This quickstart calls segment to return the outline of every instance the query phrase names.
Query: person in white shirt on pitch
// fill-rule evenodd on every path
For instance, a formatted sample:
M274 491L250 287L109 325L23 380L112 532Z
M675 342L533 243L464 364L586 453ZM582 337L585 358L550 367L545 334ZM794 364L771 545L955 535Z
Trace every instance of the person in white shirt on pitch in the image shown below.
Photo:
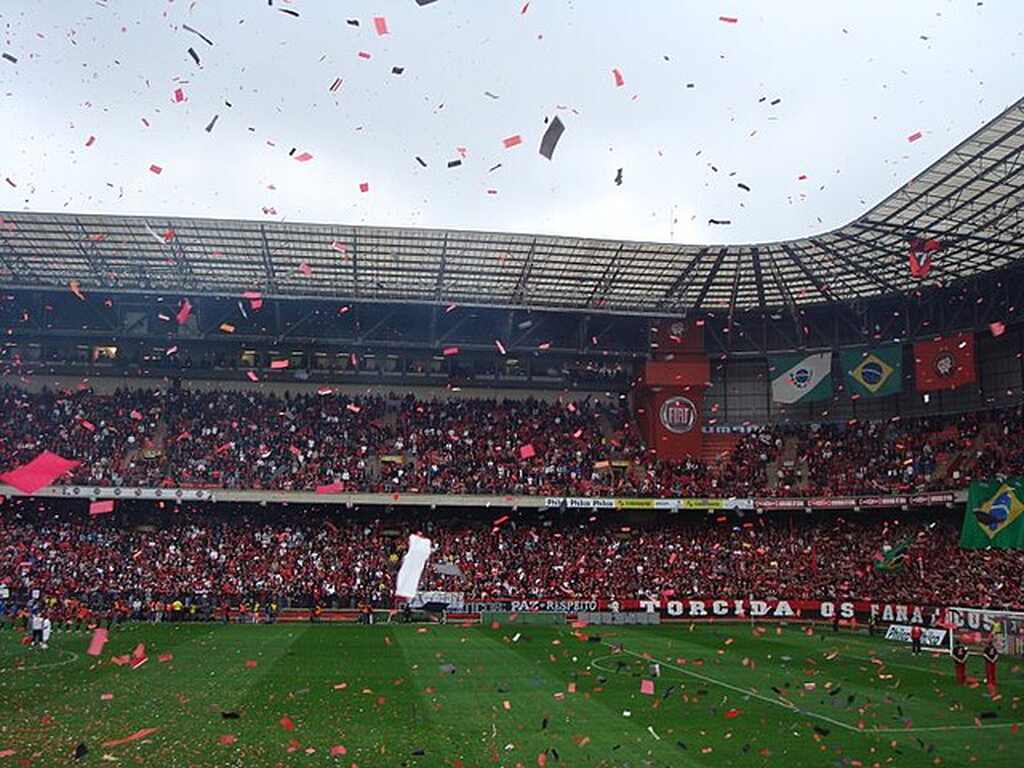
M33 646L40 645L43 640L43 617L37 613L33 613L30 620L30 624L32 643Z
M50 619L48 616L43 619L42 626L42 641L41 646L43 649L47 649L52 629L52 624Z

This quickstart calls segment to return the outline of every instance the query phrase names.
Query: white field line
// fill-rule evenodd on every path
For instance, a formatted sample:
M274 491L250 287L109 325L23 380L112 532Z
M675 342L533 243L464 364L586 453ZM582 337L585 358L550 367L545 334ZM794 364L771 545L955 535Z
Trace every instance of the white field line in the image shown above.
M60 649L57 653L64 654L69 654L71 658L60 661L41 664L37 664L30 666L16 666L0 669L0 673L15 672L23 672L53 668L62 666L73 663L78 660L79 656L77 653Z
M1009 722L989 724L954 725L889 728L860 728L815 712L797 707L796 705L762 695L752 690L744 689L721 680L686 669L667 661L660 661L651 656L650 660L655 661L663 666L692 677L777 706L795 714L815 718L852 732L866 734L907 733L941 731L976 730L990 728L1005 728L1024 724ZM622 652L637 658L648 660L647 656L623 648ZM614 644L605 644L614 649Z

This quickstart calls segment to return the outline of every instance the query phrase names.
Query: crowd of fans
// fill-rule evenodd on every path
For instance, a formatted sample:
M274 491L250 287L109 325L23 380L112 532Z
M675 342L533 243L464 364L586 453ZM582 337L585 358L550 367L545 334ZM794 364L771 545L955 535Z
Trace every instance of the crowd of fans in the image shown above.
M220 390L123 390L103 396L89 390L31 393L7 385L0 390L0 471L24 464L45 449L82 463L60 482L76 484L306 490L328 485L340 491L542 495L727 496L859 495L963 488L972 478L1024 472L1024 418L1020 409L947 418L861 422L840 425L769 427L744 435L727 455L670 462L656 460L643 441L625 403L590 400L421 399L395 395L346 396L329 391L289 396Z
M839 516L764 514L625 518L621 512L575 514L564 511L514 513L508 520L419 513L369 517L355 509L338 513L317 509L240 507L219 504L160 508L139 501L108 516L89 518L79 500L9 500L0 510L0 598L6 586L9 604L36 591L57 606L75 598L99 606L181 602L184 606L201 605L207 613L225 604L348 607L391 604L396 572L410 532L426 534L436 547L420 588L457 591L478 599L513 598L635 599L644 595L674 594L677 598L842 599L928 605L1024 607L1024 551L969 551L958 549L959 512L903 513L897 521L875 512ZM910 544L899 566L881 570L876 564L885 548Z

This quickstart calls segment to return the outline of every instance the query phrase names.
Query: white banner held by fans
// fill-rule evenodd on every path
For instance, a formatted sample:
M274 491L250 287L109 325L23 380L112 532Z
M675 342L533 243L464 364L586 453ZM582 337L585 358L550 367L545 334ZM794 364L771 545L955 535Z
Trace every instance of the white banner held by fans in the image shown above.
M396 582L395 597L410 599L416 595L421 576L431 552L431 543L429 539L413 534L409 536L409 549L403 558Z
M947 630L943 629L927 628L923 628L921 641L922 646L940 648L946 646ZM888 640L906 643L912 642L911 633L912 626L894 624L889 626L886 633L885 639Z

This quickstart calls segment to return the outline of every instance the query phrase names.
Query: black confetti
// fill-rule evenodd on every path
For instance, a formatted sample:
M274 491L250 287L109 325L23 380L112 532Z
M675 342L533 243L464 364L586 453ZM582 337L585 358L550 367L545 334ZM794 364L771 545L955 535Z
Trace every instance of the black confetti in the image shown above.
M214 115L210 122L206 125L205 130L208 133L212 132L213 129L219 118L219 114Z
M191 57L194 61L197 66L201 66L200 58L196 52L193 47L189 47L188 52Z
M551 161L554 152L560 139L564 132L565 128L560 118L556 116L552 119L550 124L544 134L540 147L540 154Z
M287 14L294 17L298 17L301 15L297 11L290 9L279 8L278 10L283 13Z
M193 28L186 24L181 25L185 30L190 32L198 36L205 42L212 47L214 45L213 41L197 30Z
M461 166L462 162L459 158L448 162L447 165L448 169Z
M12 55L8 53L4 52L2 55L3 58L8 61L16 64L18 61L18 59Z

